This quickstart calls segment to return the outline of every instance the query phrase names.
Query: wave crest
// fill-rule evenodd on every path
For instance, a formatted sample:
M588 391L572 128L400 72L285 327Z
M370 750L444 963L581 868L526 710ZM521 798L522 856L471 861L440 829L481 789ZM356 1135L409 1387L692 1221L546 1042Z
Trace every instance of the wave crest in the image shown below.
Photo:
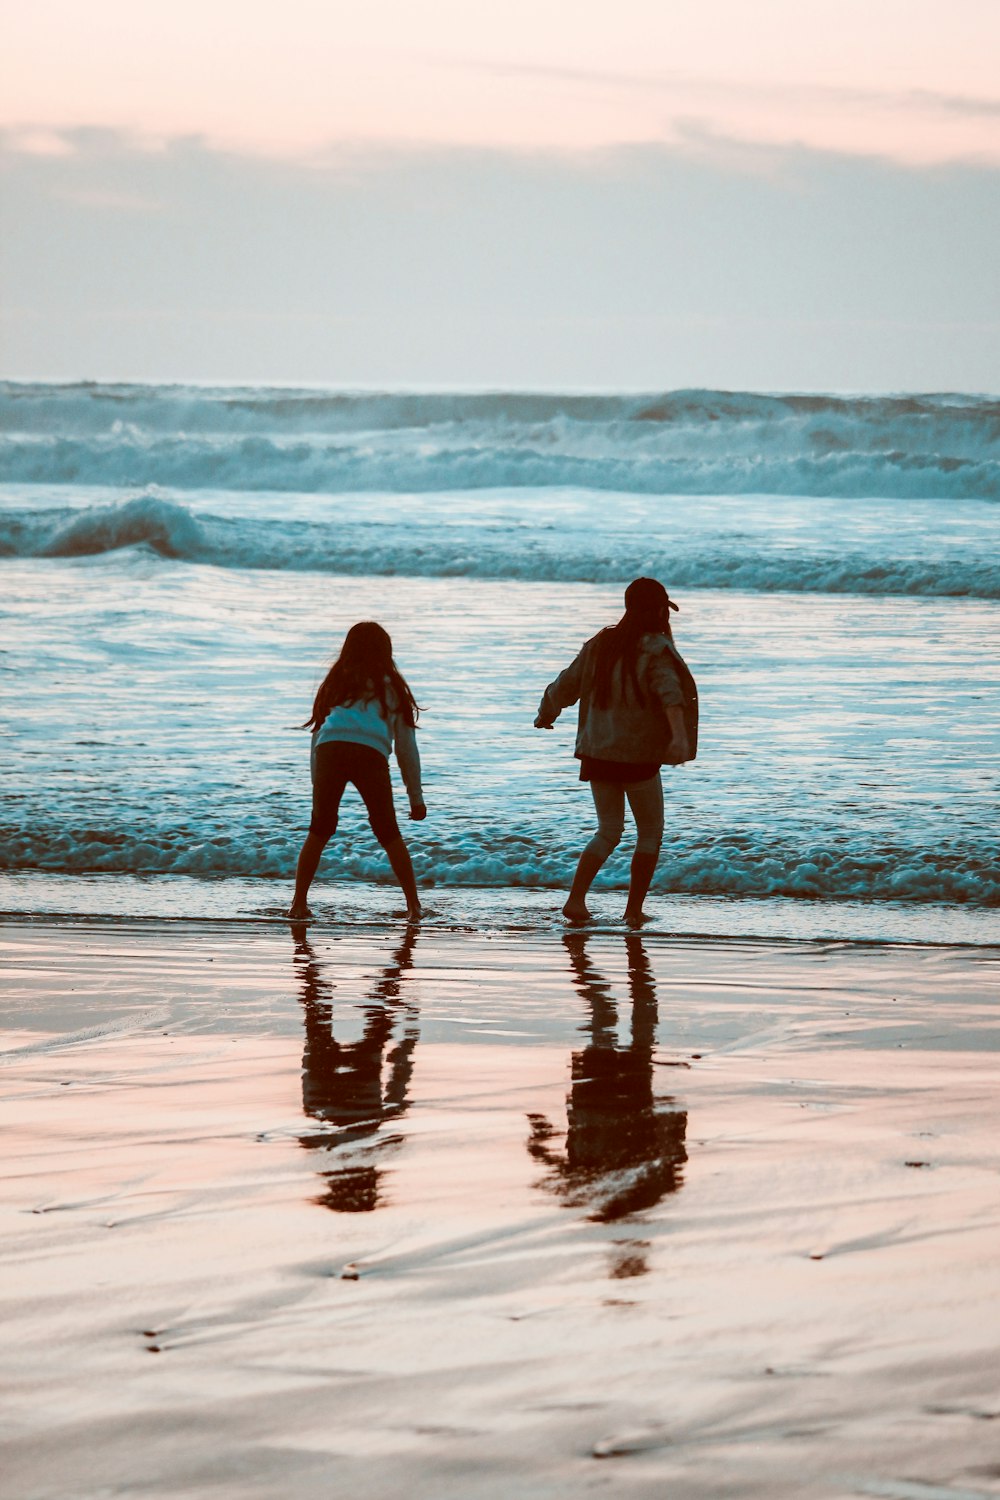
M204 548L205 542L201 529L189 511L181 505L145 494L118 504L91 507L54 522L46 536L43 524L40 538L34 543L35 555L55 557L89 556L140 545L147 546L163 557L194 559Z
M0 383L0 461L13 482L333 493L560 486L650 494L788 494L845 497L997 499L1000 495L1000 402L984 397L944 396L857 398L682 390L657 396L577 396L503 392L476 394L353 393L120 386L29 386Z
M554 582L614 582L647 570L669 577L673 587L778 592L1000 598L1000 575L990 561L967 553L931 557L872 557L871 553L752 547L736 536L726 548L718 540L684 545L646 535L635 541L527 526L501 529L423 527L418 538L412 526L385 520L354 524L195 515L184 505L151 492L114 504L93 505L79 510L19 511L0 515L0 556L84 558L135 546L150 549L162 557L229 568L376 576L457 577Z

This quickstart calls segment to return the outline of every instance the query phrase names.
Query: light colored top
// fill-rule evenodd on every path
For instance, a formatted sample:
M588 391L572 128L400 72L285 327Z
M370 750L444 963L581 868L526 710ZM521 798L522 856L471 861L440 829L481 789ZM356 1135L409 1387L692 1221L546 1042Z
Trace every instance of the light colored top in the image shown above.
M312 765L315 769L315 752L320 745L339 742L366 745L388 758L394 749L411 804L421 804L423 800L420 759L414 727L405 722L395 706L395 700L390 688L388 718L384 714L379 700L374 697L333 706L322 724L312 737Z

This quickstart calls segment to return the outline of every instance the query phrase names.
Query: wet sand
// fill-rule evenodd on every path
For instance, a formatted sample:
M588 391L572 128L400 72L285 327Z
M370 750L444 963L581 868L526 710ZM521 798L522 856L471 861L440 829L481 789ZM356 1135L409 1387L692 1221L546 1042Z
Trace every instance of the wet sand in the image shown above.
M130 1495L173 1497L572 1497L592 1493L665 1497L874 1495L929 1500L1000 1494L1000 1360L996 1354L1000 1267L999 952L995 949L704 941L502 932L310 929L309 939L258 923L10 923L1 928L0 1120L6 1145L0 1199L2 1282L0 1493L13 1500Z

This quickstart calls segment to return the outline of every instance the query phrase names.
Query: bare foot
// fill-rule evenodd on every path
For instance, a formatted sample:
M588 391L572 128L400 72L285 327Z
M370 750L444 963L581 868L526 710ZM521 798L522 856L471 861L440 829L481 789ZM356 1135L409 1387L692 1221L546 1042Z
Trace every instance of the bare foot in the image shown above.
M582 923L590 920L591 914L585 903L567 902L562 909L562 913L567 920L573 923Z
M311 919L313 915L306 902L300 901L298 902L293 902L286 914L287 919L294 922L299 922Z
M638 928L653 920L651 916L640 910L639 912L633 912L626 908L623 917L625 924L633 928Z
M420 921L424 915L424 910L419 902L407 907L406 918L409 923L415 923Z

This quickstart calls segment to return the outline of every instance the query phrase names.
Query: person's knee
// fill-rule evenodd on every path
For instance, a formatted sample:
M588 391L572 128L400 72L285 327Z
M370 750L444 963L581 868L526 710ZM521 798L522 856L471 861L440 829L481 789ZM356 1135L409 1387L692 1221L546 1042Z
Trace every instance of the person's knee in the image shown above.
M624 820L601 819L594 839L609 855L620 843L624 834Z
M337 818L330 821L314 821L309 825L308 836L317 841L323 848L337 831Z
M652 831L645 831L638 834L636 843L635 852L639 854L658 856L662 842L662 832Z
M372 823L372 831L379 844L388 852L393 846L402 842L402 837L397 823L387 823L379 822L378 824Z

